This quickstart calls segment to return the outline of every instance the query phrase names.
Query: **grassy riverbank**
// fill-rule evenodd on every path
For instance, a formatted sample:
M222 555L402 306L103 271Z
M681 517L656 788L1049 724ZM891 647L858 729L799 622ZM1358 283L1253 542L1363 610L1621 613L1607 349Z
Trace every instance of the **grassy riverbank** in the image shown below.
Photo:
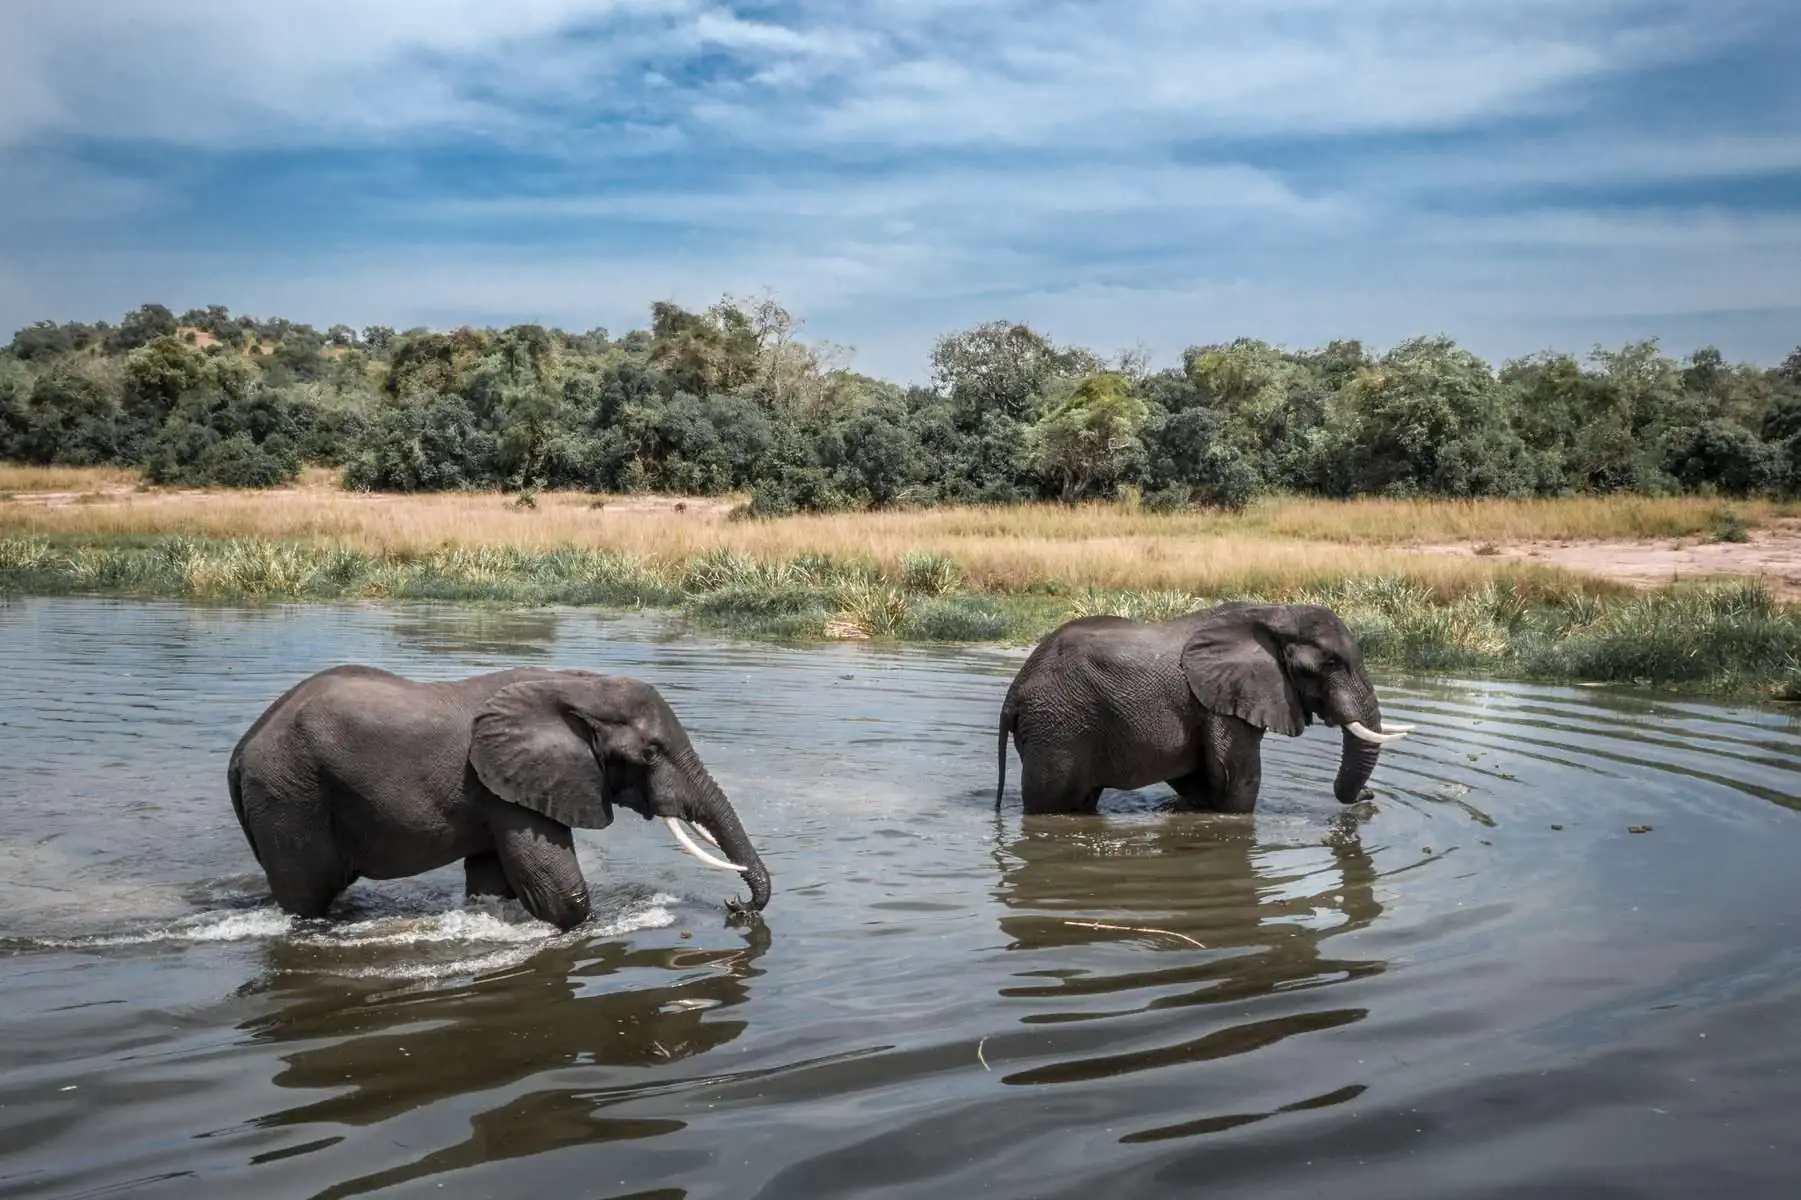
M1070 616L1102 612L1149 618L1173 615L1221 599L1248 597L1319 602L1332 606L1353 626L1372 662L1409 669L1494 673L1525 678L1676 683L1715 693L1795 692L1801 685L1801 614L1752 581L1640 593L1539 568L1495 567L1458 589L1399 573L1359 574L1264 588L1173 589L1076 586L1047 576L1014 588L977 584L954 558L929 551L904 554L893 566L815 552L768 560L722 546L673 561L605 548L444 547L433 551L368 553L342 541L207 540L184 535L82 538L18 535L0 538L0 592L165 597L215 601L391 599L668 608L703 626L753 636L789 639L864 638L935 642L1028 642Z
M390 599L674 609L699 625L767 638L1028 643L1070 616L1102 612L1156 618L1232 597L1328 603L1355 628L1372 662L1400 667L1583 681L1647 681L1733 694L1801 692L1801 614L1756 580L1697 581L1654 588L1503 552L1527 544L1598 544L1593 539L1689 539L1715 548L1792 515L1784 506L1682 499L1607 499L1523 502L1263 501L1243 513L1148 514L1127 503L941 509L736 520L733 500L541 494L530 507L493 493L382 497L341 491L327 472L314 472L297 487L255 491L147 490L119 473L4 467L0 481L0 592L182 598L208 601Z

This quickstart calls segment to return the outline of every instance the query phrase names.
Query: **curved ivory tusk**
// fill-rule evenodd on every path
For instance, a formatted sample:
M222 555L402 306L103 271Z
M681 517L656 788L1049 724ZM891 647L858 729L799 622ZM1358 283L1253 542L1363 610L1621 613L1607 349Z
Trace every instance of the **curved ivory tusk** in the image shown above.
M1359 722L1353 721L1345 726L1346 730L1362 740L1376 744L1384 744L1406 737L1407 731L1404 727L1398 732L1378 733L1367 728Z
M742 874L746 869L709 853L691 836L677 818L669 817L664 819L674 837L681 846L705 865L719 869L728 870Z
M1384 722L1384 732L1406 733L1411 732L1415 729L1414 725L1391 722Z
M720 846L717 839L710 830L703 826L697 825L691 822L683 822L691 832L697 832L710 843L716 847Z

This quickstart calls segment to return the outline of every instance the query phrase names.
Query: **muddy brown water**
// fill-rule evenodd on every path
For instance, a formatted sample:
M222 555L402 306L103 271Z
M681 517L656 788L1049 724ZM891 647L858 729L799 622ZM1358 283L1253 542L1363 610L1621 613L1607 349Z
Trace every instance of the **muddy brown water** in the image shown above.
M1329 797L1338 739L1326 730L1266 742L1265 798L1253 818L1170 814L1167 788L1106 795L1099 818L1023 818L1014 792L994 811L994 715L1019 655L979 650L788 649L690 636L651 617L374 606L231 608L47 598L0 606L0 1196L1209 1197L1788 1196L1801 1172L1801 734L1783 713L1605 690L1383 677L1386 714L1419 727L1377 767L1373 802L1343 810ZM459 870L353 887L330 922L297 924L274 910L230 812L222 774L232 743L269 701L308 671L349 660L439 679L520 663L581 666L639 674L665 690L765 856L776 891L761 925L729 928L721 904L742 885L683 856L658 826L629 818L577 839L597 903L591 923L562 936L510 907L466 908Z

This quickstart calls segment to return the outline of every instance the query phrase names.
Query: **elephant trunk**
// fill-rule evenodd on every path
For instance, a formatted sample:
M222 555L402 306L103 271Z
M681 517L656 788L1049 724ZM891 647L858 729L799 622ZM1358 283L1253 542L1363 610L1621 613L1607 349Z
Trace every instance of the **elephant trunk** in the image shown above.
M771 893L769 874L726 796L692 750L687 750L679 757L679 768L691 783L693 800L688 816L708 837L731 864L740 868L751 889L750 910L761 912L767 904ZM682 835L679 826L673 826L679 839ZM733 900L729 907L740 907Z
M1371 733L1382 734L1381 711L1372 687L1364 680L1351 691L1342 707L1338 723L1343 727L1341 761L1334 785L1334 795L1341 804L1350 804L1358 801L1378 762L1382 743L1364 735Z

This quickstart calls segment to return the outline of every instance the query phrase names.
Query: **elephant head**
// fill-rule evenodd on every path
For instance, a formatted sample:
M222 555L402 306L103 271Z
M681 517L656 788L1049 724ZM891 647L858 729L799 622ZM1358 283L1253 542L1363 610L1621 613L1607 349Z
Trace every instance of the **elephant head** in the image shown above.
M1231 714L1263 729L1296 737L1315 716L1345 732L1334 794L1341 803L1355 803L1375 768L1381 745L1404 736L1412 727L1395 724L1384 728L1377 699L1355 639L1335 613L1322 606L1231 603L1198 615L1181 655L1181 667L1195 697L1210 710Z
M648 819L662 818L683 848L707 865L743 873L751 889L750 909L762 911L771 895L768 873L724 794L700 760L678 718L653 686L634 678L568 670L553 677L515 683L496 692L474 718L470 762L483 785L504 800L524 806L571 827L599 829L611 824L614 805L623 805ZM696 827L724 858L698 843L688 831Z

